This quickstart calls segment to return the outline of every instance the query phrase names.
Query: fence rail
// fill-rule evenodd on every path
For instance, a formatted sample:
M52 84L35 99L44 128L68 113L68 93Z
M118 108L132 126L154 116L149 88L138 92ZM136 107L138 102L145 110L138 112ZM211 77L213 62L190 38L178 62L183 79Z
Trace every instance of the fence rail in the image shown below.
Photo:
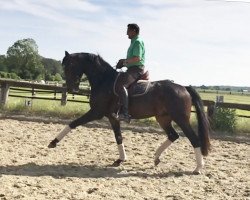
M216 107L229 108L233 109L237 109L241 110L250 111L250 106L249 104L245 104L229 103L218 103L214 101L204 100L203 101L204 106L207 106L207 112L208 116L212 119L213 115L215 112ZM237 115L237 117L250 118L250 116L248 115Z
M74 102L79 102L88 103L88 101L79 100L73 99L68 99L68 94L78 95L85 96L89 97L90 93L90 89L88 88L84 88L79 90L79 92L75 93L68 93L66 87L60 86L42 84L17 81L5 79L0 79L1 92L0 93L0 103L4 106L7 102L9 97L27 98L31 99L52 100L61 101L61 105L66 105L67 101ZM54 94L54 97L40 97L36 96L37 93L41 93ZM31 96L24 95L20 95L25 92L30 92ZM57 94L61 94L61 99L57 98ZM10 94L10 90L14 92L19 94Z
M84 101L75 99L69 99L68 97L68 93L66 87L60 86L40 84L17 81L5 79L0 79L1 92L0 93L0 103L4 105L5 104L6 104L9 96L12 97L24 98L35 99L50 100L61 101L61 105L66 105L67 101L72 102L77 102L88 103L88 101ZM207 100L203 100L203 104L207 107L207 114L211 119L213 115L216 107L230 108L243 110L250 111L250 105L248 104L225 103L217 103L214 101ZM85 96L89 97L90 93L90 89L89 88L79 89L81 90L77 93L71 93L69 94ZM36 96L36 93L41 93L54 94L54 97L40 97ZM30 92L32 96L27 96L21 95L22 92ZM250 116L242 115L238 115L236 116L241 117L250 118ZM19 94L10 94L9 92L10 90L14 91ZM57 94L61 94L61 98L57 98Z
M237 95L250 96L250 92L249 90L245 91L233 91L217 90L202 89L198 89L196 90L200 93L208 93L206 94L212 93L216 93L218 95Z

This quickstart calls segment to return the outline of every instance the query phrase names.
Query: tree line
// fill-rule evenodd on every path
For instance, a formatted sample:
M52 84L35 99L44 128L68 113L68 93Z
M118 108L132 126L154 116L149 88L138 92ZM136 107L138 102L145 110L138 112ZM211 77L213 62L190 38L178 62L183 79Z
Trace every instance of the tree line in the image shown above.
M208 86L202 85L200 86L192 86L196 88L197 89L206 90L210 90L223 91L236 92L240 92L249 91L250 93L250 87L245 87L241 86L243 87L233 86Z
M19 79L30 80L34 80L41 81L39 80L52 81L62 81L64 77L63 70L61 62L53 59L42 57L38 52L38 46L35 41L35 40L31 38L26 39L18 40L13 45L8 48L6 55L0 55L0 77L3 78Z

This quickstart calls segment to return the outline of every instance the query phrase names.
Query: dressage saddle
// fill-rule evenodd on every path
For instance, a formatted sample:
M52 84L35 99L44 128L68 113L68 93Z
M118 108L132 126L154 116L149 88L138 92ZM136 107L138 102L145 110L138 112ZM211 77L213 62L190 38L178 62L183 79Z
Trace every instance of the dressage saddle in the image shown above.
M148 90L150 85L149 77L149 73L147 70L145 73L140 76L138 80L137 80L133 83L127 88L128 92L128 95L131 96L140 96L146 94Z

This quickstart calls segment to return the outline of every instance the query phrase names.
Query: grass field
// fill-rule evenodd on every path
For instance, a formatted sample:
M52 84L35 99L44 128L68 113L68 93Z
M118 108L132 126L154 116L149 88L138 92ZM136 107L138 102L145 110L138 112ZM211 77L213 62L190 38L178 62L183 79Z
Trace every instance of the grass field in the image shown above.
M233 103L246 104L250 104L250 96L246 95L237 95L231 94L233 95L227 94L223 94L211 93L207 93L199 92L200 95L202 99L206 100L210 100L214 101L216 100L216 96L224 96L224 102Z
M54 116L62 118L73 119L82 115L89 109L89 105L85 103L67 102L67 106L61 106L61 101L47 100L32 100L32 106L25 106L25 102L26 98L9 97L8 104L1 109L3 113L19 113L29 115L37 115L53 117ZM223 94L224 98L224 102L236 103L245 104L250 104L250 96L238 94L239 95L231 94L233 95L227 94ZM250 132L250 118L237 118L237 127L236 132ZM215 93L206 93L200 92L201 98L204 100L215 100L217 95L222 95ZM10 94L27 96L31 96L31 93L24 92L10 91ZM55 94L48 94L41 92L36 94L37 97L48 97L53 98ZM250 111L236 110L236 115L243 115L250 116ZM88 101L88 98L84 96L75 95L74 99L79 100ZM151 119L140 120L144 123L155 124L154 118L149 118ZM196 118L194 112L192 115L192 124L196 125ZM60 99L62 95L57 94L56 98ZM73 99L72 95L68 95L68 99Z
M224 102L231 103L246 104L250 104L250 96L238 94L238 95L231 94L233 95L227 94L223 94L211 93L207 93L199 92L200 95L203 100L210 100L214 101L216 100L216 96L224 96ZM236 110L236 114L239 115L243 115L250 116L250 111L238 110Z
M2 112L15 113L19 113L33 115L51 116L55 116L63 118L74 118L80 116L84 113L89 109L89 105L87 103L83 103L73 102L68 101L66 105L65 106L61 106L61 100L60 102L61 94L57 94L56 97L59 100L43 100L27 98L9 97L8 102L6 106L2 107ZM74 96L70 94L68 96L68 100L73 100L89 101L89 100L86 96L74 95ZM36 93L36 97L39 97L54 98L54 94L49 94L41 92L40 93ZM11 95L31 96L31 93L23 92L22 93L14 91L15 92L11 91L10 94ZM24 102L28 100L31 100L31 106L26 106Z

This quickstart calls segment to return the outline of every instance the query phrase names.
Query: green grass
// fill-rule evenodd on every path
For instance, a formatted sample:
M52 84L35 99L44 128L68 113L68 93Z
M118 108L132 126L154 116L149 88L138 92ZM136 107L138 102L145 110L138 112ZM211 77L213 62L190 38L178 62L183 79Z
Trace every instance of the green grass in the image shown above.
M224 102L229 103L246 104L250 104L250 96L246 95L237 94L233 94L231 95L227 93L227 94L208 93L199 92L200 95L203 100L210 100L214 101L216 100L216 96L224 96ZM250 116L250 111L241 110L237 109L236 112L237 115L243 115Z
M224 102L231 103L248 104L250 104L250 96L244 95L237 94L239 95L231 94L233 95L227 94L223 94L209 93L205 93L201 92L199 93L202 99L205 100L210 100L214 101L216 100L216 96L224 96Z
M250 133L250 118L237 118L236 132L239 133Z
M35 99L31 100L30 98L26 98L8 97L8 102L6 106L2 107L2 113L22 114L27 115L32 115L47 116L54 117L52 116L63 118L73 118L78 117L82 115L89 110L89 104L87 103L69 102L69 100L65 106L61 106L61 101L49 100L43 100ZM78 95L75 95L74 98L76 100L88 101L87 97L82 96ZM36 96L43 97L54 97L53 93L50 95L46 94L40 95L42 94L36 94ZM33 101L31 106L26 106L25 104L25 100L29 100ZM71 94L70 96L69 94L68 99L73 99ZM62 97L59 95L57 95L57 99L58 98ZM22 94L24 96L29 94Z
M214 101L216 100L216 96L224 96L224 102L231 103L246 104L250 104L250 96L248 95L242 95L241 93L229 94L229 92L225 93L220 93L218 94L214 92L213 94L210 90L210 92L205 92L207 93L201 92L199 93L202 99L205 100L210 100ZM237 117L237 124L235 132L240 133L250 133L250 118L247 118ZM250 116L250 111L248 111L236 109L236 114L239 115ZM194 121L193 119L192 121Z

